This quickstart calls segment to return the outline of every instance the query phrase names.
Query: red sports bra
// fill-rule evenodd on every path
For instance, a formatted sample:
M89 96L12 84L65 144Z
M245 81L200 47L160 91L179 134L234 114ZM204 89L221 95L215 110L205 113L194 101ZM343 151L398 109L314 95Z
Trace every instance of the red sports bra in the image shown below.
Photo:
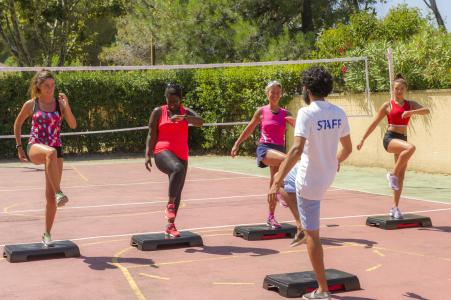
M409 122L410 118L410 117L406 118L402 118L402 114L406 111L410 111L411 110L409 101L405 99L403 106L400 106L394 99L390 100L391 105L391 109L387 116L387 118L389 125L400 126L407 126Z

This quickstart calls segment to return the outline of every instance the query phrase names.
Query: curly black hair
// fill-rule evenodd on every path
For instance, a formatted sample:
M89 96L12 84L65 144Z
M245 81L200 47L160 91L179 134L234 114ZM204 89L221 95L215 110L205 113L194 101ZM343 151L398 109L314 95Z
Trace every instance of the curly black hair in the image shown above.
M182 98L182 86L178 84L174 83L168 83L165 90L165 96L167 97L171 95L175 95L181 98Z
M307 88L311 92L313 96L318 97L324 97L328 96L331 92L333 88L333 79L330 73L324 68L315 66L303 71L302 73L301 84Z

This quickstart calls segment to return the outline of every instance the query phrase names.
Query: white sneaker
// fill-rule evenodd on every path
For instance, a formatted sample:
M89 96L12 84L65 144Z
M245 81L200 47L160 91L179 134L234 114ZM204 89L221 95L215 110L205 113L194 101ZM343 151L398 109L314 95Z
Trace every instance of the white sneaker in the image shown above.
M394 213L393 218L396 219L403 219L403 216L401 212L398 207L395 207L394 209Z
M313 291L313 292L305 294L302 297L302 299L317 299L330 300L331 293L329 292L324 292L320 293L316 290Z
M304 230L300 229L302 230L298 230L298 231L295 236L295 237L290 244L290 247L294 247L299 245L305 242L306 238L306 236Z
M56 199L57 207L61 207L65 205L69 200L67 196L61 191L60 191L55 194Z
M394 217L394 214L395 208L390 208L389 212L389 216L392 217Z
M53 245L53 241L50 233L45 232L42 237L42 242L46 247L51 246Z
M288 205L280 193L277 193L276 196L278 201L280 205L281 206L285 208L289 207L288 206Z
M398 177L394 175L390 174L392 173L387 173L387 177L386 175L389 185L389 186L392 190L397 191L399 190L398 181Z

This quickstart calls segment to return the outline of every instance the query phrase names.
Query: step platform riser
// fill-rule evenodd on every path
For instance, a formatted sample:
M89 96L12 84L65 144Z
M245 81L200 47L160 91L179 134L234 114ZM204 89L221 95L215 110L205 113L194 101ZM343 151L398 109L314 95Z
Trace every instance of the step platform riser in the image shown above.
M237 226L234 228L233 235L238 237L242 237L243 239L251 241L264 240L275 239L290 238L294 238L297 230L296 226L289 224L283 223L281 228L277 229L273 229L266 224L243 226Z
M162 249L174 248L179 247L203 247L203 241L200 235L190 232L181 232L181 236L177 238L172 238L168 237L163 233L150 234L136 235L132 236L130 244L138 249L142 251L154 251Z
M405 214L402 219L395 219L387 215L375 216L371 216L367 218L366 225L383 229L390 230L407 228L424 227L431 227L432 225L431 219L428 217L412 214Z
M263 288L273 291L277 291L281 296L289 298L295 298L300 297L304 294L312 291L318 287L315 274L311 271L305 272L268 275L265 278L263 284ZM344 291L360 290L360 283L357 277L351 274L334 269L326 269L326 276L328 287L331 292Z
M80 257L80 252L78 246L74 243L70 241L57 241L52 245L47 247L41 243L37 243L16 245L6 245L4 248L3 257L7 259L11 263L19 262L23 262L31 260L40 259L48 259L58 257Z

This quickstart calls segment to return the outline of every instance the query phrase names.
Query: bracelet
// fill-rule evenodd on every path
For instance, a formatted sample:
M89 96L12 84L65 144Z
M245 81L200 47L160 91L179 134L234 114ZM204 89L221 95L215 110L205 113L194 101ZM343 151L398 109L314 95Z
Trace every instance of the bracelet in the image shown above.
M16 145L16 149L23 148L21 144L17 144L19 145Z

